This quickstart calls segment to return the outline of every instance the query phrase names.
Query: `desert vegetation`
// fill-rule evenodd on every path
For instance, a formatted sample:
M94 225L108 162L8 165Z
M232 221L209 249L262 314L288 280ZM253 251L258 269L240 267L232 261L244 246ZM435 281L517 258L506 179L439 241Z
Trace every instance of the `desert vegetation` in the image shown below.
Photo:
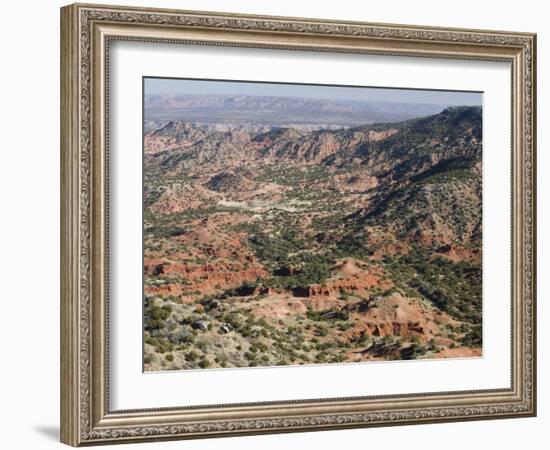
M480 356L482 351L481 188L481 109L477 107L450 107L437 114L403 121L340 127L335 129L241 123L222 127L161 117L149 118L144 148L144 370L167 370L267 366Z

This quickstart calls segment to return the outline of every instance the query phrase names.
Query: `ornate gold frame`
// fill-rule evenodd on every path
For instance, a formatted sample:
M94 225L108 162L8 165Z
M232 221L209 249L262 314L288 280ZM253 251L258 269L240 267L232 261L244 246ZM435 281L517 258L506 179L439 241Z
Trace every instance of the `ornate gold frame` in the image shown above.
M335 21L75 4L61 9L61 323L61 441L74 446L153 440L321 430L328 429L527 416L536 414L535 256L535 132L536 38L535 34ZM113 40L128 40L208 44L212 45L445 58L508 61L512 67L512 262L512 384L509 389L302 401L151 410L111 411L108 403L107 265L107 156L108 117L107 104L109 42Z

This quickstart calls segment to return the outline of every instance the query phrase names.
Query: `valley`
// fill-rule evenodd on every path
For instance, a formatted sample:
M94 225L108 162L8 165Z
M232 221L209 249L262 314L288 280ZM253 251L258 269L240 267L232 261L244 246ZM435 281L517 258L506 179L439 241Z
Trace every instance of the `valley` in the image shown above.
M475 357L482 355L482 136L481 107L455 107L418 118L324 128L323 124L278 124L184 120L157 115L147 117L144 139L144 365L145 371L338 363L436 358Z

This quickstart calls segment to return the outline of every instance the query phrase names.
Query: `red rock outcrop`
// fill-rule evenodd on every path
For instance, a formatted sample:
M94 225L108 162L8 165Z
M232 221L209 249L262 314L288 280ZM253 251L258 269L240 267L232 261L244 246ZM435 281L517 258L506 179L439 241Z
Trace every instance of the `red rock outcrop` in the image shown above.
M345 337L350 340L365 334L369 336L395 336L409 338L415 337L421 342L426 342L438 336L442 330L442 326L449 324L455 326L459 323L447 315L425 305L419 299L403 297L398 292L374 302L365 312L357 312L353 314L354 327L344 333Z
M194 263L166 262L160 262L156 260L145 260L144 269L146 276L155 276L164 275L169 280L174 277L178 280L184 280L172 283L168 280L166 284L146 286L146 292L155 294L176 295L197 292L204 295L225 289L238 287L247 282L253 282L268 275L264 268L257 263L252 264L245 268L238 262L220 261L221 262L198 264Z
M386 139L391 136L399 132L398 131L397 129L388 129L386 130L379 131L371 130L368 132L368 137L369 141L374 142L380 141Z
M432 255L432 259L440 257L456 263L462 261L474 261L480 264L481 258L481 253L480 249L471 249L465 248L454 244L450 244L440 248L439 250Z
M375 288L383 290L391 288L393 284L389 279L385 279L383 270L378 266L360 267L353 259L348 259L340 262L333 268L331 277L325 282L321 284L314 284L297 288L292 291L296 297L310 298L309 302L315 310L323 309L324 305L332 304L331 299L334 300L338 299L342 293L368 295L371 290ZM311 301L319 299L323 301Z

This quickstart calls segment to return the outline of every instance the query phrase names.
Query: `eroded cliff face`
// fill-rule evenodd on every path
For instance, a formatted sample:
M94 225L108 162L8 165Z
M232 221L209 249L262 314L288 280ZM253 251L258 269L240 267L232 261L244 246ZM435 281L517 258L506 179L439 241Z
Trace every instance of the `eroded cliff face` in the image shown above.
M145 136L144 244L146 370L290 364L440 357L472 356L481 355L481 111L477 107L450 108L437 115L398 123L372 125L336 130L296 128L198 125L177 121L162 122Z

